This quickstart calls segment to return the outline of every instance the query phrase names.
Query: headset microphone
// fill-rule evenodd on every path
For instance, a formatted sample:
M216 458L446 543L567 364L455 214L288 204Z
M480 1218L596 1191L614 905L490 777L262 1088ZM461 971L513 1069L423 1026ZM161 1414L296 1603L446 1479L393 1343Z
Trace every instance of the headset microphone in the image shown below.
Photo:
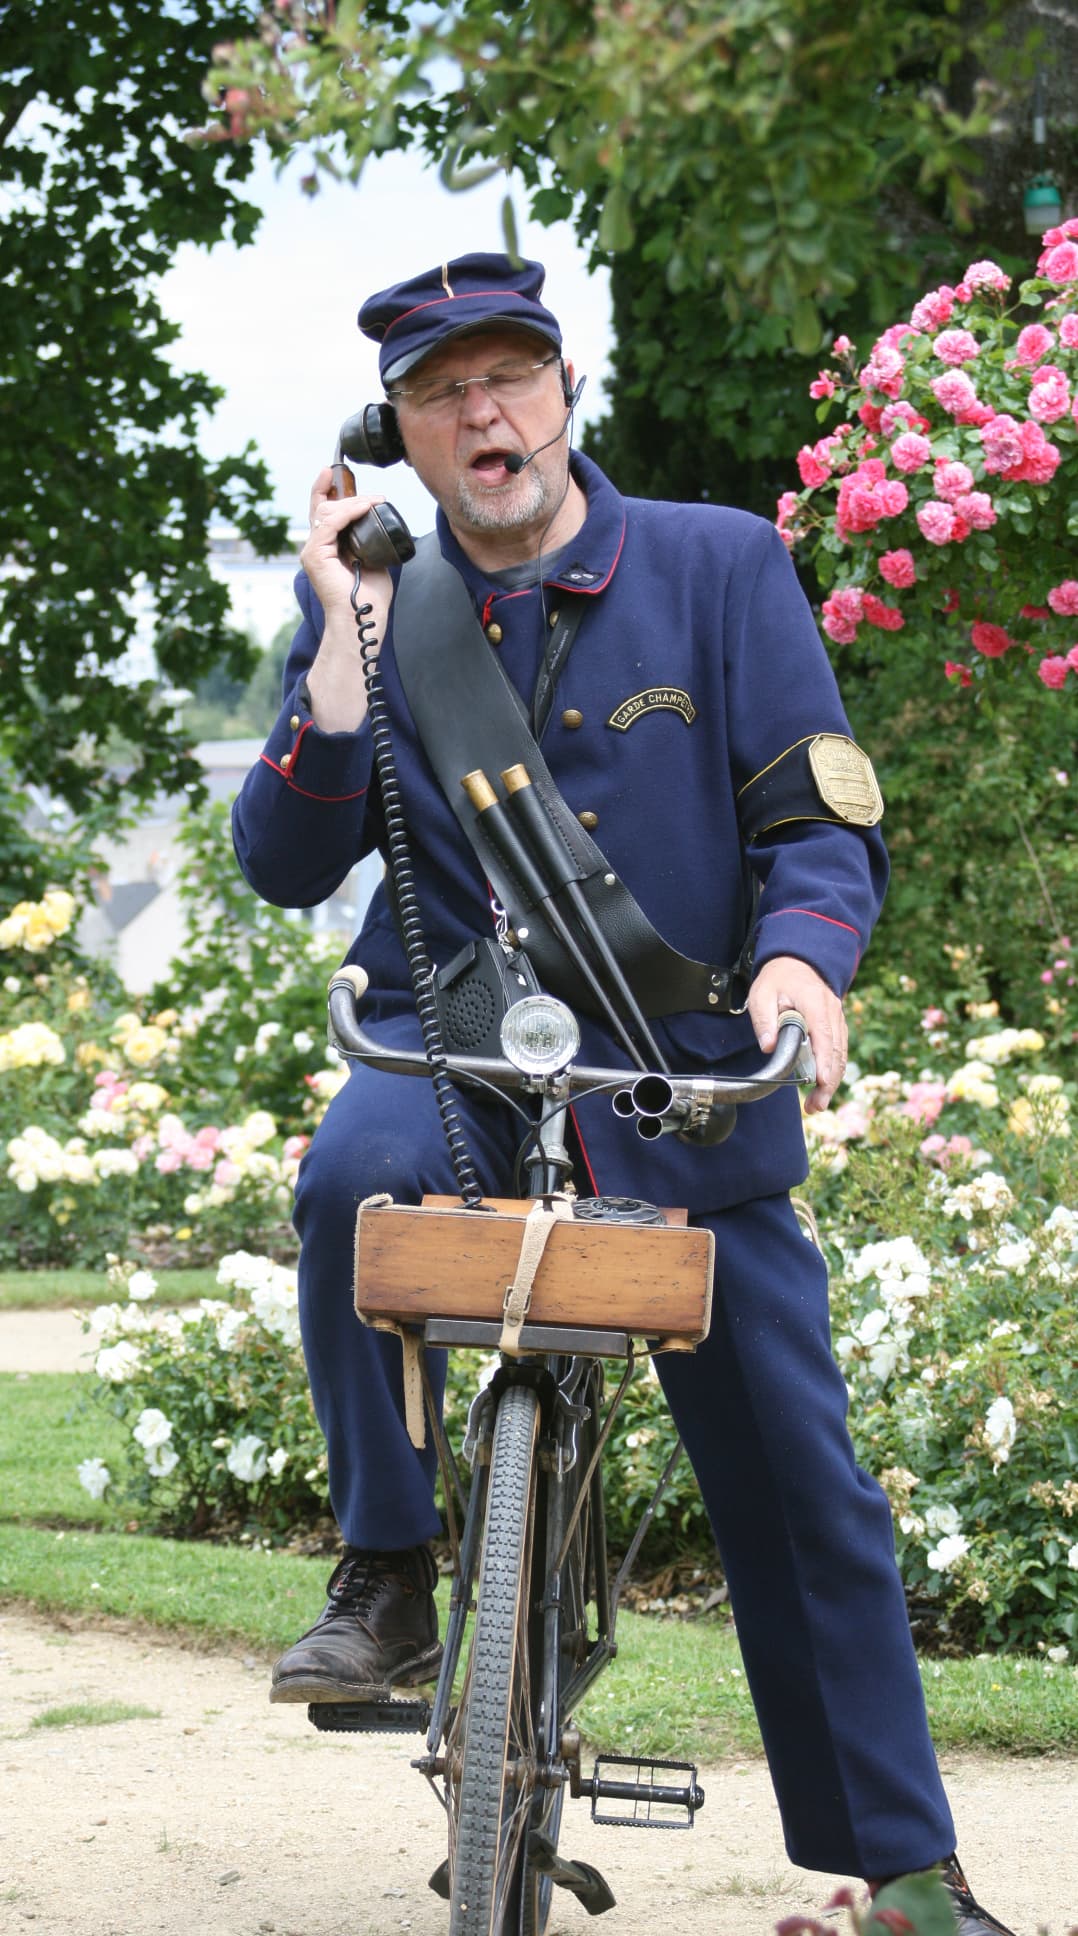
M525 454L511 453L504 458L504 468L513 475L519 474L538 454L560 441L568 429L586 382L586 377L581 377L566 400L569 406L565 420L559 432L546 442Z

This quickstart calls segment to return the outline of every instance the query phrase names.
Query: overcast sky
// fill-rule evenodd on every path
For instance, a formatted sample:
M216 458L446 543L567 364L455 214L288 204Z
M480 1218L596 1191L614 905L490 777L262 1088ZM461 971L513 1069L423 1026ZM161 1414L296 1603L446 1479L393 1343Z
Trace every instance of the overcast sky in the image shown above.
M264 156L243 192L265 211L254 243L242 249L222 244L210 251L184 244L160 287L164 312L183 329L173 354L179 366L204 371L226 394L202 435L203 448L214 457L238 451L254 437L272 473L275 507L294 521L306 521L309 484L320 466L330 461L342 419L383 394L377 372L377 349L358 332L355 315L367 294L465 252L504 248L499 214L505 186L502 179L453 195L414 158L393 155L368 164L358 188L328 182L313 200L301 193L297 162L278 178ZM607 274L591 275L568 224L546 229L526 220L523 195L515 195L521 252L547 266L546 299L561 321L567 353L588 379L577 422L602 414L601 386L610 338ZM431 524L430 501L406 467L361 474L398 505L407 521L423 531Z

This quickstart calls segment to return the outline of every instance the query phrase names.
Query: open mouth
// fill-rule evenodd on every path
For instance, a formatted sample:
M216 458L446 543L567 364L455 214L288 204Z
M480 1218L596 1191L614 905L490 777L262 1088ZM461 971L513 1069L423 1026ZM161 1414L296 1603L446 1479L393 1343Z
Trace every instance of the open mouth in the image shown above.
M485 450L478 453L471 461L470 470L486 484L499 484L509 481L513 474L506 467L505 459L510 453L504 450Z

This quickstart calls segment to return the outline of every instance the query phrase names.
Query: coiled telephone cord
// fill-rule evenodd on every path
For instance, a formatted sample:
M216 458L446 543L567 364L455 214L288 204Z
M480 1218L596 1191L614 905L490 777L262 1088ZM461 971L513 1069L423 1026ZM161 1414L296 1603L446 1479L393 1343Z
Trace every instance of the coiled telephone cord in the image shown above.
M434 1091L461 1198L469 1208L480 1208L483 1196L457 1111L453 1086L448 1070L433 986L433 969L427 952L401 800L383 689L379 670L373 608L369 602L361 604L361 568L356 566L351 601L355 618L386 832L389 867L396 897L403 940Z

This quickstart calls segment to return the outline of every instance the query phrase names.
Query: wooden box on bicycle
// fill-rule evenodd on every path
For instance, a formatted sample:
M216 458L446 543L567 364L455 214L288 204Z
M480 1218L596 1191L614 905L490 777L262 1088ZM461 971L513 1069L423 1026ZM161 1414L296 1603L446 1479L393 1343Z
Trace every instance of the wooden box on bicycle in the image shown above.
M665 1210L662 1226L565 1220L552 1227L533 1282L528 1313L532 1325L607 1328L689 1349L708 1335L715 1241L709 1231L688 1227L684 1210ZM362 1320L417 1326L432 1318L501 1321L506 1293L516 1274L529 1201L491 1198L486 1209L471 1210L449 1197L425 1197L421 1206L374 1204L361 1208L356 1235L356 1309Z

